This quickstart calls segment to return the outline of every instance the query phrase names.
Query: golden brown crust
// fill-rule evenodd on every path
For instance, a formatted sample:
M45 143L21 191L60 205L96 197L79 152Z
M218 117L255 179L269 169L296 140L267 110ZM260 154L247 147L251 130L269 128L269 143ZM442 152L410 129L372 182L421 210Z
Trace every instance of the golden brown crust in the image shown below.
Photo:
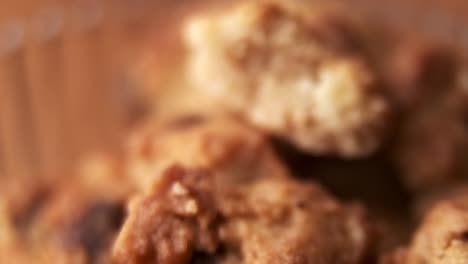
M122 229L114 250L116 258L122 263L189 263L191 253L198 250L214 254L218 242L215 233L215 227L217 219L217 213L214 209L214 198L209 189L213 187L212 178L207 176L207 172L202 170L185 171L179 167L171 167L165 174L163 178L151 187L151 191L145 196L134 198L131 205L129 217L126 221L126 225Z
M292 5L252 1L244 3L225 14L197 17L189 21L186 30L186 41L191 53L188 64L189 77L197 88L208 97L220 102L221 106L244 115L249 121L271 133L285 137L302 149L313 153L341 155L347 157L363 156L375 151L381 142L388 115L388 106L385 99L379 93L374 75L367 65L360 48L359 37L351 22L341 16L323 10L292 8Z
M331 198L316 185L299 183L292 180L276 178L261 178L248 182L227 183L225 178L217 176L215 171L193 168L186 168L176 165L165 171L151 189L133 200L130 210L130 214L114 247L114 257L121 263L198 263L203 260L211 263L363 263L369 252L369 231L363 212L360 208L343 206Z

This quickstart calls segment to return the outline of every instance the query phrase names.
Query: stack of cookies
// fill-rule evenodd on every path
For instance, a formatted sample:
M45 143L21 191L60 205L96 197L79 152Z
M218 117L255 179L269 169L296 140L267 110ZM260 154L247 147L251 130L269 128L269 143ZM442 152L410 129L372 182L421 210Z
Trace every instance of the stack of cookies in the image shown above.
M226 5L188 18L180 32L183 48L175 48L182 63L169 63L176 74L164 85L152 86L164 61L153 61L139 68L143 90L166 95L154 98L153 113L128 138L123 155L100 155L89 158L74 177L55 183L18 184L24 188L4 188L5 198L0 201L0 263L15 263L244 264L457 264L468 263L468 176L468 88L462 62L456 50L426 40L404 35L359 17L348 14L337 6L318 6L305 1L258 0Z

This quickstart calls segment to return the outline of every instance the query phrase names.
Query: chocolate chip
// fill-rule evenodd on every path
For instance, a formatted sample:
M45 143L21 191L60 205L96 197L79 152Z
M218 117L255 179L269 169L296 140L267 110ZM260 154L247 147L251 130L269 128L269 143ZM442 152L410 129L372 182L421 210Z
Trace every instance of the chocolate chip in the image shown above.
M123 203L106 201L101 201L90 207L75 224L70 227L64 238L65 245L69 247L80 247L84 249L88 257L89 263L93 263L99 255L101 251L106 249L116 233L122 225L124 218L124 208Z

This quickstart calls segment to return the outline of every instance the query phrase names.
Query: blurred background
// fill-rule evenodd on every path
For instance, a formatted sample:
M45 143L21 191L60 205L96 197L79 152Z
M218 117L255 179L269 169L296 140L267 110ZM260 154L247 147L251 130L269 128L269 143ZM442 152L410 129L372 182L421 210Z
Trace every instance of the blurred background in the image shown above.
M120 140L127 130L145 111L145 106L138 93L138 84L131 78L133 65L149 46L163 57L173 46L175 28L185 15L192 12L196 8L222 1L176 0L0 0L0 177L54 177L65 176L86 153L98 150L117 151ZM379 21L395 30L434 39L444 44L456 46L463 50L468 48L468 30L463 26L467 20L468 2L463 0L452 1L436 0L387 1L363 0L347 0L339 2L348 6L349 11Z
M132 121L140 115L143 106L139 104L128 70L147 38L165 34L166 30L188 5L195 6L194 1L107 0L84 0L80 1L64 0L21 0L17 1L1 0L0 5L0 177L58 177L68 173L85 153L100 150L114 150Z

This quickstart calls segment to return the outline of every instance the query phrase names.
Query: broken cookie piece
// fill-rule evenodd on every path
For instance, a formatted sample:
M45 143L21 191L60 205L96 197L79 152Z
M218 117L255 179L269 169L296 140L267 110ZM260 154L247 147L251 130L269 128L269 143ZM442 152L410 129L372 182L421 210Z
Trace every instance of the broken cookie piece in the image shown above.
M185 35L186 43L190 51L188 62L188 74L195 87L202 93L216 102L220 102L220 106L241 114L255 125L273 134L286 138L298 147L311 153L337 155L349 158L365 156L373 152L380 146L389 116L389 107L386 100L380 92L375 76L367 64L358 31L349 20L338 14L320 9L294 7L286 4L248 1L233 9L224 13L195 17L187 23Z
M261 178L248 182L229 182L215 170L174 165L163 172L155 183L146 191L133 199L130 206L130 214L114 246L114 257L118 262L131 264L148 263L174 264L181 263L268 263L272 264L303 263L363 263L369 255L370 241L369 227L361 208L344 206L333 199L317 185L301 183L283 178Z

